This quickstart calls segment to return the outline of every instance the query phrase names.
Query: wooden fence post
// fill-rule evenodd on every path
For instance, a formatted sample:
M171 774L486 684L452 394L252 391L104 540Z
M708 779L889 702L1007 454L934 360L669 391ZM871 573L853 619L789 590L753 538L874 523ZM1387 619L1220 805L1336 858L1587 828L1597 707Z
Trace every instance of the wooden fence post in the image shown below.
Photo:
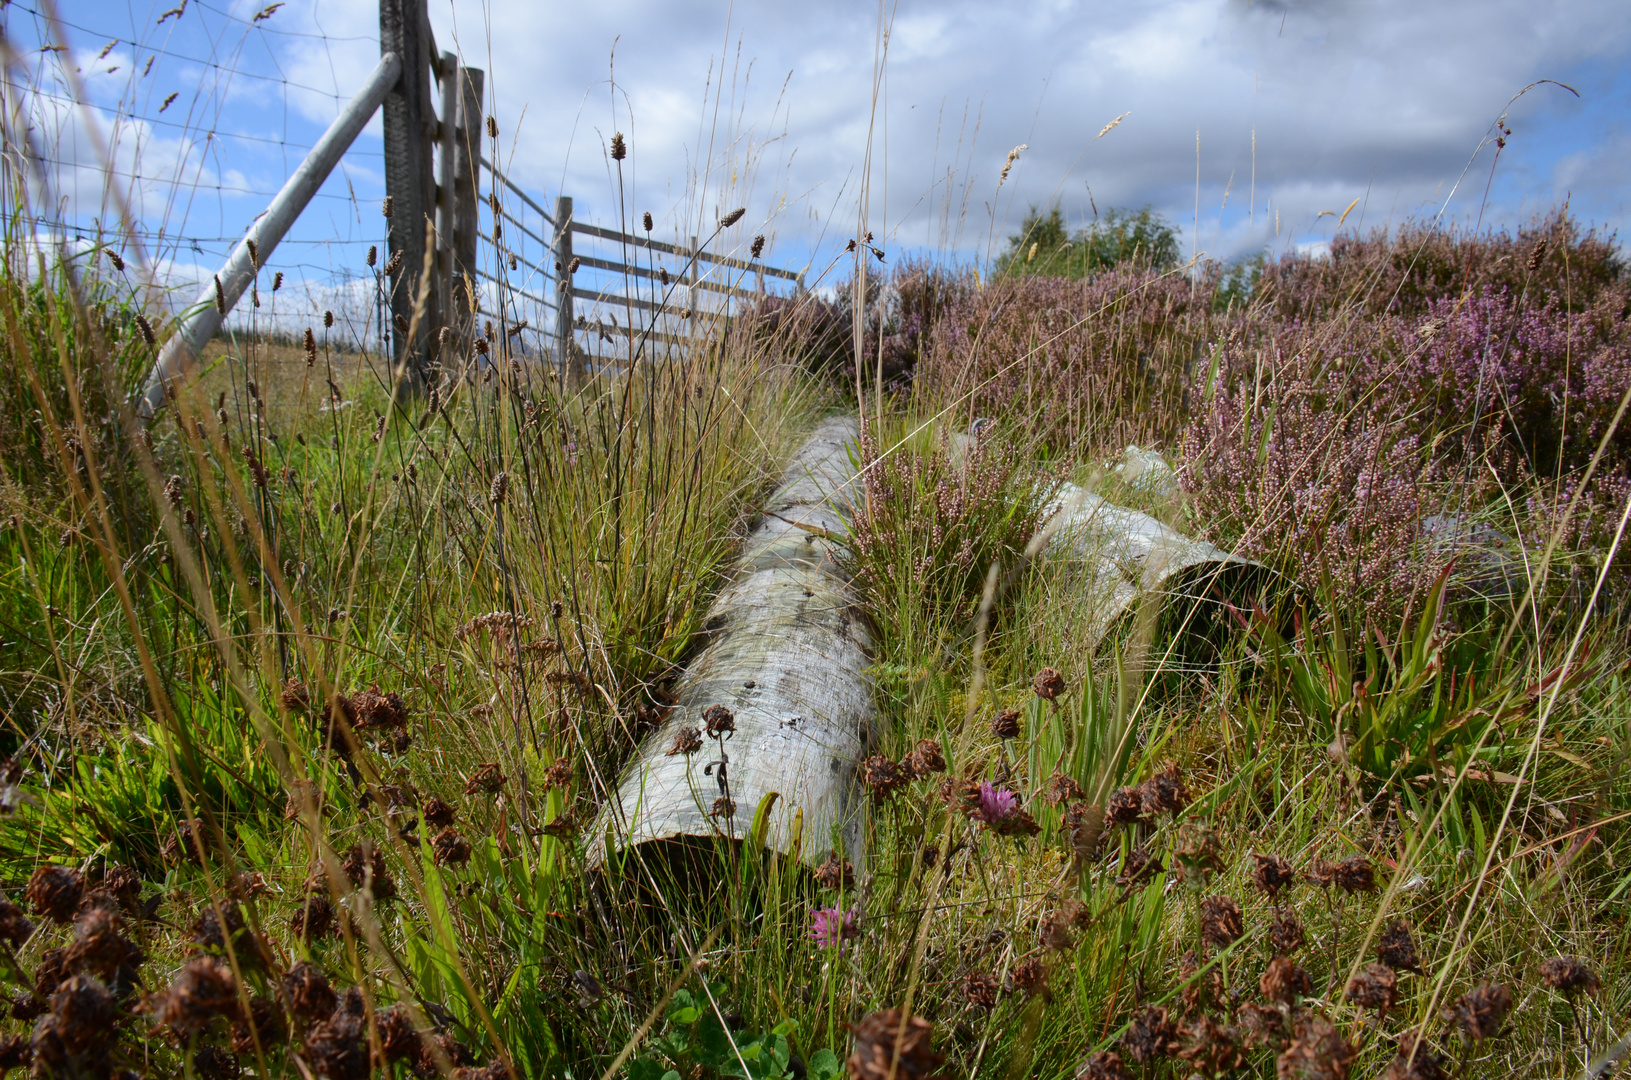
M469 316L469 325L474 326L473 315L476 309L476 273L478 262L479 220L477 205L479 196L483 107L484 72L479 69L461 68L461 102L459 108L459 133L457 141L454 186L454 219L455 273L462 276L452 295L462 296L464 303L462 311L455 303L449 314L449 323L457 328L467 324L459 316Z
M573 258L572 239L573 199L565 195L557 197L555 218L556 222L555 249L557 276L556 305L556 329L557 350L562 369L574 385L580 384L585 374L583 360L575 344L574 321L574 304L571 262Z
M435 281L430 282L430 291L415 340L408 341L402 328L412 323L424 265L427 216L434 212L434 119L430 87L430 33L425 0L380 0L380 40L382 53L394 52L402 58L401 78L383 103L383 135L387 193L393 205L388 244L389 261L396 265L389 284L393 328L392 353L402 386L411 390L421 387L427 372L426 345L440 327L440 299Z

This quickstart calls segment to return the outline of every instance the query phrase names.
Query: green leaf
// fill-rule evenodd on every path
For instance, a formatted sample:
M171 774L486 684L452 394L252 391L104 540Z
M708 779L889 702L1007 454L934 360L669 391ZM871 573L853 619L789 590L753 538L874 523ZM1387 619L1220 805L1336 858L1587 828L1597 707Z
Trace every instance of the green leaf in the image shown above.
M836 1054L831 1049L821 1049L814 1053L807 1064L807 1080L835 1080L841 1074L841 1064Z

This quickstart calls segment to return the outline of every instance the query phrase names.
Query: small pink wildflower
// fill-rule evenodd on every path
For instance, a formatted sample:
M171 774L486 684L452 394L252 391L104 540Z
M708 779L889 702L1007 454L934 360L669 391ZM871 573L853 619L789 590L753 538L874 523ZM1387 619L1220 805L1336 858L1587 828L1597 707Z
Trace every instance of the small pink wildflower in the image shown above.
M842 950L846 942L861 936L859 907L845 911L836 907L824 907L812 910L812 920L809 935L816 943L819 949L826 949L836 945Z
M983 822L994 825L1013 817L1019 810L1018 799L1015 793L1005 788L998 787L987 781L981 781L980 788L979 805L973 815Z

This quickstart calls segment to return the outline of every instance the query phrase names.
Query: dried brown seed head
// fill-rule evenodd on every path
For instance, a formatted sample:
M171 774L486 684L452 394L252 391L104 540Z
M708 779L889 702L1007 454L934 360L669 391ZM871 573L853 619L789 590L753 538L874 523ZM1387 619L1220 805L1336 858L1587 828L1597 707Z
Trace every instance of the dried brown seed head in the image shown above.
M32 934L34 929L33 923L24 913L22 908L8 899L0 897L0 939L10 943L14 949L22 946Z
M846 859L841 858L836 851L831 851L825 861L812 871L818 883L824 888L837 890L846 888L852 884L854 877L853 865Z
M279 985L284 1006L291 1016L304 1021L313 1021L327 1017L334 1012L337 998L325 973L316 965L307 961L298 961L286 972Z
M464 791L465 795L486 794L495 794L502 790L507 780L497 762L481 763L475 772L468 778Z
M456 817L456 809L439 797L433 796L424 801L421 807L421 816L426 825L435 828L444 828L453 824Z
M695 727L681 726L677 730L670 748L665 752L665 756L686 755L693 754L703 747L703 739L701 730Z
M1305 940L1305 931L1301 920L1294 912L1286 911L1276 915L1270 927L1269 934L1270 945L1277 955L1284 955L1295 951L1303 945Z
M167 990L162 992L162 1001L156 1012L156 1021L169 1028L179 1037L186 1038L200 1032L219 1017L231 1020L240 1015L237 982L227 962L203 955L189 960Z
M1277 1059L1276 1069L1279 1080L1346 1080L1358 1053L1332 1024L1317 1017L1312 1017L1299 1026L1295 1039Z
M1384 1014L1391 1009L1397 999L1397 976L1392 968L1378 963L1372 963L1359 970L1347 982L1344 992L1345 999L1365 1009Z
M745 208L738 208L729 212L721 218L719 223L721 228L728 228L732 226L742 219L746 212Z
M1086 799L1086 792L1075 779L1056 770L1049 778L1044 788L1044 797L1051 807Z
M1022 734L1021 717L1020 711L1016 709L1006 709L998 712L993 720L991 727L992 733L1000 739L1017 739Z
M932 739L922 739L917 742L913 749L900 763L903 770L910 778L921 779L945 771L946 763L940 743Z
M1201 901L1200 909L1202 938L1210 946L1221 949L1230 946L1244 934L1243 912L1238 902L1229 896L1212 896Z
M654 227L654 222L652 214L649 211L643 212L642 223L644 231L650 233Z
M1119 1055L1111 1051L1098 1051L1091 1054L1083 1063L1077 1071L1076 1080L1133 1080L1133 1075Z
M1040 957L1029 957L1016 965L1010 976L1014 990L1029 998L1046 993L1049 973Z
M1355 854L1339 862L1333 869L1333 880L1338 888L1349 894L1374 892L1376 888L1376 883L1373 865L1368 858L1360 854Z
M109 1044L116 1035L117 1010L113 996L101 982L86 975L75 975L61 982L50 997L51 1009L56 1035L70 1054L83 1054Z
M1176 763L1168 762L1165 767L1143 783L1139 788L1141 809L1143 815L1177 814L1189 804L1189 793Z
M433 859L437 865L450 865L457 866L466 864L470 860L472 848L469 842L451 826L440 831L432 840Z
M1418 1029L1410 1029L1400 1033L1397 1039L1397 1051L1388 1068L1384 1080L1445 1080L1444 1058L1437 1053Z
M1253 882L1257 888L1272 900L1276 900L1281 892L1291 887L1295 882L1296 876L1294 868L1288 861L1275 854L1255 854L1251 855L1254 861Z
M762 234L755 236L750 246L750 257L754 259L758 259L762 256L766 240Z
M1171 1056L1180 1049L1179 1032L1170 1019L1166 1008L1158 1006L1149 1006L1135 1017L1120 1040L1121 1049L1129 1058L1140 1064L1147 1065L1164 1056Z
M855 1048L847 1063L850 1080L927 1080L938 1075L946 1058L932 1049L933 1024L919 1017L905 1017L899 1009L888 1009L868 1015L851 1027Z
M359 888L368 887L376 901L390 900L396 896L396 887L386 865L383 851L371 842L365 841L351 846L342 862L342 869L351 883Z
M1485 983L1463 994L1454 1004L1443 1011L1443 1019L1457 1027L1468 1041L1477 1042L1491 1038L1498 1034L1512 1006L1512 997L1509 989L1501 983Z
M1044 667L1033 676L1032 688L1034 693L1043 700L1052 701L1065 692L1066 686L1064 678L1058 670L1052 667Z
M1112 794L1106 804L1105 813L1109 820L1117 824L1131 824L1137 822L1142 814L1141 789L1136 786L1127 786L1118 789Z
M858 769L858 778L874 799L881 800L891 796L908 785L912 777L899 764L881 755L875 755L862 761Z
M298 938L308 941L318 941L334 935L336 923L334 907L328 897L320 893L309 895L290 917L290 930Z
M966 1001L977 1008L988 1011L995 1007L1000 991L1000 984L994 976L984 972L972 971L965 975L961 985L961 994Z
M1183 1044L1176 1055L1203 1076L1217 1076L1243 1068L1248 1057L1239 1032L1218 1022L1210 1015L1202 1014L1190 1020L1183 1029Z
M1259 989L1264 998L1277 1004L1294 1005L1300 997L1313 995L1312 979L1304 969L1284 956L1275 956L1270 962L1259 982Z
M85 884L83 876L78 870L63 866L45 865L34 871L25 889L25 896L34 914L61 923L72 922L84 893Z
M627 155L627 145L624 137L621 132L616 132L611 141L610 156L615 161L621 161L625 159Z
M703 717L706 733L709 737L718 739L724 735L734 733L736 729L733 710L722 704L711 704L703 712Z
M1547 960L1541 965L1540 972L1543 985L1572 998L1581 993L1594 994L1600 989L1600 981L1595 973L1580 959L1566 956L1559 956Z
M1378 943L1377 957L1380 962L1397 971L1408 971L1420 974L1421 968L1417 950L1409 927L1403 921L1394 921L1381 933Z

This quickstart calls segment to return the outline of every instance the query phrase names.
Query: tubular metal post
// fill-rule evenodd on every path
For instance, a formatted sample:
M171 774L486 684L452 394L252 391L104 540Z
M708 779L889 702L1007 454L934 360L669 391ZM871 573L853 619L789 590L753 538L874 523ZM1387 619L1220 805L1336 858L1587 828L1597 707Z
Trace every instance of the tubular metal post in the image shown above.
M396 52L386 52L356 96L344 108L246 235L237 245L215 279L206 285L175 334L166 342L153 367L135 411L143 424L157 415L168 397L167 391L186 375L206 344L220 327L226 315L252 284L258 268L249 254L249 240L255 241L259 262L263 265L401 76L402 64ZM217 307L216 280L226 310Z
M437 255L436 264L441 287L441 294L446 300L443 313L445 322L451 322L454 313L451 301L455 267L454 247L455 181L455 164L460 98L460 65L457 56L450 51L441 54L439 67L441 95L440 123L438 130L439 178L435 201L436 211Z
M576 385L581 382L585 374L583 361L575 345L572 274L569 266L573 258L572 239L573 199L564 195L557 198L555 218L556 222L555 251L557 267L556 314L555 326L558 356L563 370Z

